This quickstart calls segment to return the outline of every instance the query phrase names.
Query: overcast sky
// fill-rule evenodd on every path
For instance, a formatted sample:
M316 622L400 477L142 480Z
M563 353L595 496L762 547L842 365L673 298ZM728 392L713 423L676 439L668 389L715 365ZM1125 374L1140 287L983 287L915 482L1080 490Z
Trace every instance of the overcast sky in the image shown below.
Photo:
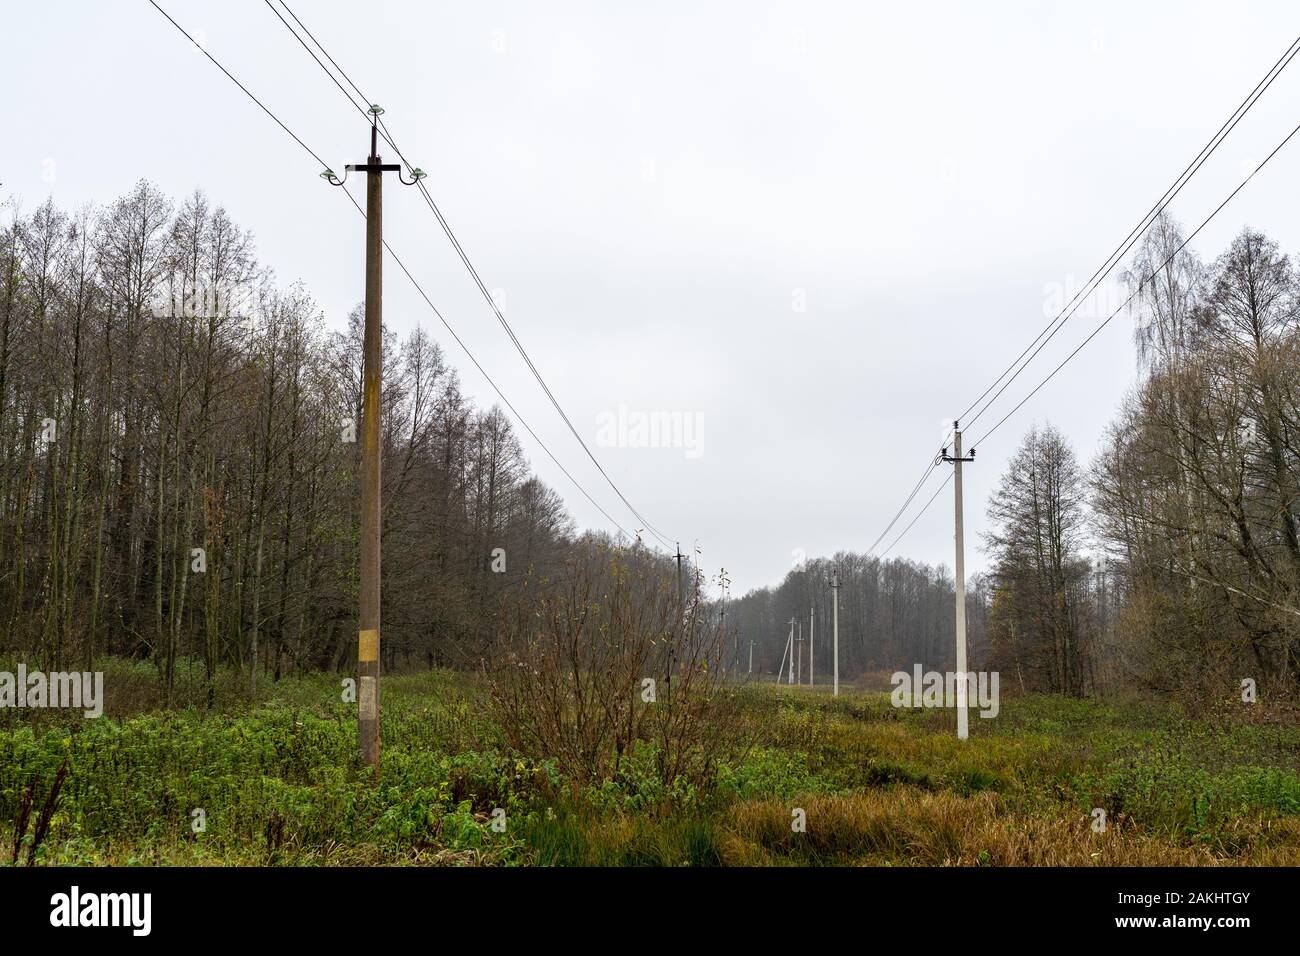
M406 156L426 170L433 195L575 426L631 502L661 531L701 550L705 569L728 568L734 593L781 580L795 556L868 549L937 449L941 422L966 408L1047 322L1064 286L1085 282L1300 32L1295 2L883 3L633 2L289 2L384 116ZM301 279L335 327L363 296L363 221L312 160L144 0L6 4L0 50L5 135L0 140L0 191L29 211L51 194L65 208L114 199L143 176L177 199L199 187L254 233L261 258L284 284ZM261 0L160 0L163 6L334 169L363 160L369 140L361 119ZM465 342L563 463L625 528L638 528L542 395L415 191L386 182L385 233ZM987 498L1020 436L1036 419L1060 426L1086 462L1136 373L1129 316L1116 320L984 446L966 474L968 569L985 566L977 544ZM1174 216L1192 228L1299 120L1300 65L1292 65L1173 203ZM1213 257L1246 222L1300 252L1300 142L1293 141L1195 241L1197 252ZM387 266L383 317L399 334L421 324L443 345L475 402L487 408L496 396L399 272ZM972 431L977 439L1118 304L1084 308ZM952 499L945 491L895 552L952 566ZM611 426L621 411L630 425L638 414L685 415L684 448L630 447ZM609 526L521 429L534 469L564 496L580 526Z

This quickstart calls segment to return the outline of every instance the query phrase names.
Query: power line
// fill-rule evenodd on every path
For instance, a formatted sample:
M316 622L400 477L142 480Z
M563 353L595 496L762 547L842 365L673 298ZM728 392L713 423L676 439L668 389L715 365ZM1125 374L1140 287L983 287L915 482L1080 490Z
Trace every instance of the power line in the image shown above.
M1300 130L1298 124L1264 159L1178 246L1165 260L1143 279L1126 300L1108 316L1054 369L1027 395L974 444L980 445L1042 388L1127 306L1146 283L1151 280L1189 244L1204 228Z
M349 103L359 110L361 114L367 121L367 125L371 125L371 119L365 108L356 104L351 95L339 82L320 60L315 53L288 23L272 3L271 0L265 0L266 4L275 15L293 35L311 57L316 61L349 101ZM285 4L282 4L284 8L301 27L301 22ZM304 33L305 31L315 44L315 38L311 36L310 32L303 26ZM321 47L322 53L326 52ZM352 85L350 79L348 84ZM331 63L335 62L331 58ZM328 57L328 53L324 54Z
M1175 198L1267 90L1300 50L1300 37L1297 37L1254 88L1146 214L1085 284L988 388L957 417L963 421L1046 334L1046 339L967 424L971 426L1006 389L1068 320L1103 279L1110 274L1154 220Z
M894 526L919 492L933 470L934 460L929 460L919 478L906 498L889 522L873 542L867 553L869 557ZM945 446L949 438L953 435L954 429L950 427L940 444Z
M349 76L324 48L301 20L296 15L288 5L281 0L281 5L303 31L343 77L363 102L369 102Z
M952 479L953 472L949 472L943 483L939 486L918 513L914 516L912 520L880 556L881 560L893 549L911 529Z
M1242 181L1173 251L1167 258L1142 279L1137 288L1112 312L1059 364L1031 391L976 441L972 443L972 448L980 446L1040 390L1129 304L1145 284L1150 281L1190 243L1215 217L1272 159L1300 130L1299 123L1274 148ZM902 539L935 499L946 483L946 479L903 531L881 555L882 559Z
M386 240L384 240L385 248L445 328L470 359L519 422L537 442L566 477L603 516L630 540L635 540L635 536L630 534L600 506L555 456L504 394L455 331L425 292L420 284ZM363 217L365 213L352 195L345 190L345 194Z
M504 394L431 300L389 243L385 240L385 248L405 274L436 316L516 418L561 471L600 513L629 540L636 540L636 536L632 535L608 514L558 460ZM179 31L269 116L300 146L324 168L327 164L312 150L274 113L204 48L173 18L154 0L148 1ZM365 213L352 195L344 190L345 195L364 219Z
M202 53L273 120L301 147L322 166L326 166L325 162L312 150L269 109L218 61L154 0L149 0L152 6L160 13Z
M919 492L921 488L933 471L933 462L928 462L925 469L907 497L886 526L877 537L868 550L867 554L871 555L893 527Z
M962 421L995 388L1006 379L996 393L967 424L967 428L981 417L1044 348L1106 276L1110 274L1155 219L1177 196L1281 73L1300 52L1300 37L1297 37L1189 163L1159 199L1089 279L1071 298L1062 309L996 379L957 417ZM900 518L927 480L931 466L927 464L926 469L901 506L873 544L868 554L874 550ZM1063 362L975 444L980 444L1063 367ZM1122 304L1067 358L1066 363L1122 309ZM885 555L903 537L915 522L916 517L886 551ZM1125 301L1131 301L1136 292ZM1005 379L1014 368L1014 374ZM928 503L916 518L928 507Z
M667 546L669 539L656 528L636 509L609 475L575 427L506 318L424 183L420 182L418 186L425 200L481 294L548 399L593 464L618 497L645 528ZM316 56L288 22L275 9L270 0L264 0L280 21L295 37L331 80L364 116L365 111L353 101L352 97L320 59ZM281 5L347 81L363 102L370 102L323 46L286 4L280 0ZM386 141L410 169L410 165L381 119L380 124Z

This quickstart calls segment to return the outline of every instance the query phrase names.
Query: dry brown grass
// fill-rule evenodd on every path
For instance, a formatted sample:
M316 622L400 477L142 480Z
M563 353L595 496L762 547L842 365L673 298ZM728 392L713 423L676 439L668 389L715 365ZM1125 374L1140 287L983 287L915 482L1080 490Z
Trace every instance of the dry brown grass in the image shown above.
M1243 851L1231 856L1217 855L1207 847L1181 844L1142 833L1121 823L1095 834L1084 814L1027 815L1009 810L997 794L986 792L967 797L903 786L845 796L811 796L792 805L773 800L739 802L719 846L727 865L768 865L788 863L867 864L889 862L929 866L1111 866L1300 865L1300 820L1241 822ZM806 810L807 832L791 832L792 806Z

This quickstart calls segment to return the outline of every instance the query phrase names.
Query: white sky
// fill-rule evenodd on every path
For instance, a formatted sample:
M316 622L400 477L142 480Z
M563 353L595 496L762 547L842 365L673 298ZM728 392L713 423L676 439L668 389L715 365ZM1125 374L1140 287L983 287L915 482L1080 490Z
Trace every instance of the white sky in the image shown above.
M291 6L385 115L405 154L427 171L434 196L571 419L627 496L663 532L700 547L705 568L727 567L735 594L781 579L797 550L813 556L868 548L936 450L941 421L967 406L1045 324L1051 285L1085 281L1300 32L1295 3L753 3L290 2ZM111 200L146 176L177 200L199 186L255 234L260 255L285 284L301 278L336 326L363 296L362 222L345 198L318 179L318 166L143 0L96 2L6 3L1 48L0 197L17 196L28 211L50 194L65 208ZM368 135L358 116L261 0L159 2L336 170L364 158ZM386 235L488 371L575 476L627 528L637 527L542 396L418 196L388 178ZM1034 419L1062 427L1086 462L1135 372L1129 317L1121 316L989 442L966 474L968 569L980 569L984 504L1018 438ZM1173 204L1175 217L1193 228L1296 123L1300 66L1293 63ZM1211 257L1247 222L1300 249L1300 142L1293 141L1194 243ZM700 450L597 446L597 422L623 405L631 412L689 413L700 429ZM444 346L474 401L487 408L496 397L393 265L386 268L385 321L400 332L422 323ZM1080 312L969 436L977 437L1078 343L1108 309ZM951 494L945 492L896 552L952 565ZM581 526L605 523L521 429L533 467L563 495Z

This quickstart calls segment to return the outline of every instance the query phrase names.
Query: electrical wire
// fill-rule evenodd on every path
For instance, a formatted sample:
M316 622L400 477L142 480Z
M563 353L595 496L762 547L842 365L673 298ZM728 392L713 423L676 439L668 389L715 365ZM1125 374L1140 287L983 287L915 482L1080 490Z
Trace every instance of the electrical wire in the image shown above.
M1027 395L1019 402L976 442L972 446L980 445L1025 404L1063 368L1132 301L1140 290L1174 259L1265 166L1300 130L1298 124L1264 159L1178 246L1163 262L1144 278L1124 302L1112 312L1058 365Z
M1006 390L1074 314L1084 301L1124 258L1148 227L1175 198L1300 51L1300 37L1296 37L1262 78L1150 209L1083 286L1071 298L1060 311L993 382L957 418L962 420L1006 379L999 389L967 424L967 428L974 424ZM1027 396L971 447L980 444L1020 408L1117 314L1135 296L1135 292ZM925 483L932 467L928 464L926 470L889 523L867 552L871 554L900 518ZM916 517L884 553L892 549L915 522Z
M950 471L945 479L905 528L880 556L881 560L888 555L893 549L911 529L952 479L954 472Z
M898 521L933 471L933 463L931 460L926 466L920 477L902 504L888 524L879 534L868 550L868 556L874 553L876 548Z
M1300 130L1299 123L1274 148L1232 191L1173 251L1162 263L1154 268L1151 273L1142 279L1137 288L1086 337L1082 342L1031 391L976 441L970 447L980 446L1057 374L1136 297L1137 293L1175 258L1282 149ZM952 473L916 515L904 530L882 554L882 559L900 541L928 508L951 477Z
M384 240L384 247L453 338L519 422L562 472L598 511L629 540L640 540L637 536L632 535L605 511L561 463L509 400L438 309L388 242ZM272 111L213 56L154 0L147 1L273 120L286 133L322 167L328 165ZM364 219L365 212L350 193L344 190L345 195Z
M508 321L423 181L416 185L479 291L546 396L585 453L617 496L642 525L666 546L670 539L649 522L631 502L609 475L576 428ZM370 101L287 4L280 0L280 4L365 103ZM358 105L339 81L277 10L269 0L264 0L280 20L354 106L365 116L366 110ZM377 121L384 138L409 170L414 168L397 145L382 119Z
M1083 302L1123 259L1149 226L1181 191L1300 51L1300 37L1297 37L1243 101L1133 229L1085 284L988 388L958 416L958 420L965 420L967 416L1033 348L1033 353L966 426L971 426L1006 389L1077 310ZM1046 333L1047 339L1034 349Z

